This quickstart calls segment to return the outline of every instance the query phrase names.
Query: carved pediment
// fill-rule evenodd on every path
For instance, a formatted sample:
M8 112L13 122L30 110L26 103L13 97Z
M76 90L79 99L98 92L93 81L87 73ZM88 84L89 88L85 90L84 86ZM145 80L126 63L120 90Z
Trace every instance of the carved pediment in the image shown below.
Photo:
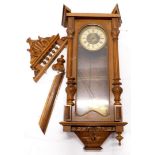
M27 50L30 52L31 59L30 62L32 70L34 70L34 80L37 82L46 71L65 47L67 43L67 39L68 38L64 37L60 39L59 34L57 35L52 35L54 36L44 38L40 37L39 36L37 40L33 40L30 38L28 38L27 41L29 43L30 47L31 48Z
M38 39L37 40L33 40L30 38L27 39L28 44L29 43L30 47L31 48L27 50L30 52L31 59L30 61L31 65L32 65L47 52L48 52L52 44L52 42L55 42L58 38L59 40L59 35L54 35L50 37L43 38L39 36L38 35Z

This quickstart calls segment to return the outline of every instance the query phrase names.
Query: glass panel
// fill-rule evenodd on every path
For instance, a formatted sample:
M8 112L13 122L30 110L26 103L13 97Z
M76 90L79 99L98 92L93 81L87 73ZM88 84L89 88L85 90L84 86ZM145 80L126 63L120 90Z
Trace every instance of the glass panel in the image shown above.
M77 108L76 109L78 115L82 115L89 112L90 111L94 110L94 111L98 112L104 116L108 115L109 111L109 93L108 72L108 65L107 67L108 61L107 46L105 46L101 49L97 51L90 51L82 47L79 42L78 52L78 56L77 81L77 99L76 104Z

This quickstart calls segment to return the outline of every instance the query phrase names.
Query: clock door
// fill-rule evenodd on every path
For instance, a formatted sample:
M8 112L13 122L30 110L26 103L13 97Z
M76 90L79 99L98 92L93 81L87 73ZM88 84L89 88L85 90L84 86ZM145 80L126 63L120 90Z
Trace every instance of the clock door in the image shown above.
M110 93L112 81L111 78L112 77L109 68L112 68L111 61L112 61L110 55L111 50L108 45L111 44L111 40L109 28L111 27L111 22L107 20L106 21L96 20L76 20L75 25L75 30L74 47L74 56L76 56L76 63L74 60L73 74L76 79L77 86L76 99L75 105L73 108L73 112L72 116L74 121L92 121L92 117L94 121L109 121L113 120L113 112L111 96L112 94Z

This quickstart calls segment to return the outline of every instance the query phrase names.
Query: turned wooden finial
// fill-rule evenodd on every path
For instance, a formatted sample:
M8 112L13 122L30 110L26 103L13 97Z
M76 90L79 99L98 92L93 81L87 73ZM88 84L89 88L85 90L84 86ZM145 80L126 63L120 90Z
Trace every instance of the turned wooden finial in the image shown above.
M64 67L65 59L64 61L64 56L62 54L61 57L57 59L57 63L53 65L52 64L52 69L56 71L63 72L64 72L65 68Z
M120 12L118 4L117 3L112 11L113 14L119 14L120 16Z
M122 137L121 132L116 133L118 134L116 137L116 138L118 141L119 147L121 144L121 140L123 139L123 135Z

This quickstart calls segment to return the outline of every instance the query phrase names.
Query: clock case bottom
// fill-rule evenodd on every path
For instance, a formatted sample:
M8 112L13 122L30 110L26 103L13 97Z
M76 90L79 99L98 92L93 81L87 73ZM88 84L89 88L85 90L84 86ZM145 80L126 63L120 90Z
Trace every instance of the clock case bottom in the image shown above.
M66 132L74 132L79 138L84 145L84 149L87 150L101 150L102 148L101 146L106 139L111 135L109 134L115 133L117 134L116 139L118 140L118 144L121 145L121 141L123 138L122 134L124 126L128 123L126 122L70 122L64 121L59 123L62 125L63 125L63 131Z

